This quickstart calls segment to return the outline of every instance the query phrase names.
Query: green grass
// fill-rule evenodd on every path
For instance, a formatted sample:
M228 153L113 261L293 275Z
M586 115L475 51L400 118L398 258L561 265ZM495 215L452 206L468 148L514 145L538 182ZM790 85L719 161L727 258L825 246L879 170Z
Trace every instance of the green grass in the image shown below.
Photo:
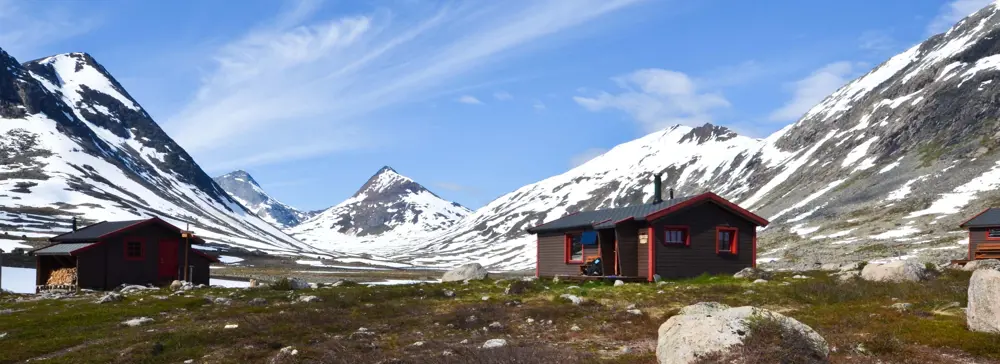
M944 353L986 360L1000 360L1000 336L967 331L963 312L952 305L965 306L969 272L944 271L935 281L916 283L839 282L820 272L805 272L811 279L791 279L792 273L777 273L770 283L755 284L728 276L702 276L656 284L627 284L616 288L608 282L556 283L546 280L533 282L522 296L503 296L507 282L482 282L369 287L358 285L300 291L207 289L190 291L191 298L172 296L163 301L152 296L169 294L164 291L143 292L118 303L97 305L92 298L15 302L13 295L0 296L0 309L17 311L0 315L0 332L8 332L0 342L0 364L56 354L47 363L175 363L190 359L216 363L268 362L284 346L294 346L300 353L289 362L336 362L369 363L396 359L403 363L502 363L495 358L520 358L523 363L565 362L572 363L653 363L657 328L681 307L703 301L716 301L734 306L753 305L775 310L813 327L835 348L832 361L863 362L941 362ZM510 345L500 353L476 348L490 338L505 338ZM147 316L156 321L134 329L119 325L124 319ZM203 296L226 297L237 291L230 306L206 304ZM579 307L557 298L566 292L586 299ZM895 302L913 303L913 310L902 313L888 307ZM299 303L295 298L302 295L317 295L323 302ZM371 339L352 335L362 326L376 333ZM269 301L263 308L246 304L258 296ZM621 345L634 348L630 355L617 354ZM779 350L763 350L761 355L787 355ZM632 305L642 311L641 316L627 312ZM225 324L239 324L237 329L222 329ZM488 328L493 321L503 324L501 328ZM446 297L444 290L455 291L456 297ZM444 350L455 352L455 356L441 356ZM774 338L764 335L761 342L772 342Z

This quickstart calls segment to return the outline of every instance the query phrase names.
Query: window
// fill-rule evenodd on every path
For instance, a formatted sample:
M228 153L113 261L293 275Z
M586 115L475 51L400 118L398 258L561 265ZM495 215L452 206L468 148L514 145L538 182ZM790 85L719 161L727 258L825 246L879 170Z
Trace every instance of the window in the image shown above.
M992 240L1000 240L1000 228L989 228L987 232L987 239Z
M666 245L684 245L689 246L690 244L688 233L688 227L684 226L666 226L665 229L663 244Z
M566 263L584 263L584 233L577 232L575 233L567 233L565 236L565 243L566 245L565 250L566 254L565 259Z
M141 241L127 241L125 248L125 258L129 260L141 260L144 258L143 251L143 245Z
M736 228L724 227L718 227L717 230L716 247L717 253L721 253L736 254L738 247L738 231Z

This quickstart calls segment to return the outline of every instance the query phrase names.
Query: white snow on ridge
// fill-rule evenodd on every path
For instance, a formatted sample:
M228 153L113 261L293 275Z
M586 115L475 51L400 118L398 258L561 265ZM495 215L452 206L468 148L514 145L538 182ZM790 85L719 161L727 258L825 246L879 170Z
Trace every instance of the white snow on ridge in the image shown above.
M978 177L964 184L957 187L953 192L941 194L939 199L935 201L926 209L913 212L906 217L913 218L921 216L934 214L943 215L958 213L962 207L966 206L978 193L993 190L1000 186L1000 161L996 166Z
M858 145L848 153L841 165L843 167L847 167L853 164L862 158L867 154L868 150L872 144L878 140L878 137L873 136L864 142Z

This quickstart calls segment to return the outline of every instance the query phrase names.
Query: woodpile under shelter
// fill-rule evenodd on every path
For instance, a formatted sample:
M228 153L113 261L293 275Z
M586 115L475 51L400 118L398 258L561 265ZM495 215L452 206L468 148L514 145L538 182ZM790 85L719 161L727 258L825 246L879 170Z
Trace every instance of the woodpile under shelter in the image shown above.
M983 211L961 224L960 227L968 230L969 243L968 247L967 260L996 259L1000 259L1000 208L990 208Z
M562 276L583 278L600 277L637 281L654 281L654 274L664 278L685 278L706 274L733 274L747 267L756 267L757 228L766 226L768 221L712 192L684 197L674 197L671 189L667 199L661 197L661 176L657 174L654 181L654 197L650 203L614 208L574 213L526 230L537 235L536 277Z
M36 286L38 291L53 288L111 290L123 284L164 285L176 280L185 280L197 284L209 284L210 274L209 265L219 259L192 248L193 244L204 244L204 240L157 217L143 220L117 221L105 221L77 229L75 218L73 231L50 238L51 245L30 251L36 258Z

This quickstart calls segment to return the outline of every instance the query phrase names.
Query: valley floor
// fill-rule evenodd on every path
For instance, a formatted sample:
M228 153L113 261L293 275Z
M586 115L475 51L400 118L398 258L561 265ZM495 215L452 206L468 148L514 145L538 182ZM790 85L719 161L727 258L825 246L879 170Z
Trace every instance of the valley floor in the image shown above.
M1000 363L1000 336L967 331L962 307L966 305L969 272L948 271L932 281L920 283L839 282L820 272L807 273L808 279L795 279L783 273L762 285L722 276L615 287L606 283L555 283L550 280L532 281L521 295L504 295L504 290L513 280L490 280L468 283L425 283L409 285L371 286L349 283L334 287L290 291L275 289L204 288L175 293L162 289L127 293L121 302L95 304L101 293L82 294L56 299L25 295L3 294L0 298L0 363L40 359L55 363L254 363L654 363L658 327L681 307L703 301L716 301L734 306L751 305L773 309L811 326L830 343L833 363ZM480 348L490 339L506 339L507 346L494 349ZM579 306L558 297L568 293L585 299ZM152 320L135 327L124 326L125 321L142 317ZM895 303L912 303L904 313L889 307Z

